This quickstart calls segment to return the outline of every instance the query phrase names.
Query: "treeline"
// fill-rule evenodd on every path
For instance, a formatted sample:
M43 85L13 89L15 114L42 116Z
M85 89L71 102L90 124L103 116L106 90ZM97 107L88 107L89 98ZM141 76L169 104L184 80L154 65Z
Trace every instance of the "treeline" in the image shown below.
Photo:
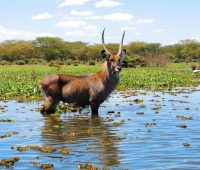
M84 42L66 42L59 38L55 37L40 37L33 41L27 41L11 40L0 43L0 64L4 65L5 64L44 64L48 62L69 63L78 63L80 62L93 64L96 62L101 61L100 53L102 49L102 44L95 44L91 45ZM123 61L123 65L132 67L137 65L144 66L161 66L166 64L170 62L195 62L200 61L200 42L193 40L185 40L173 45L163 46L158 43L132 42L123 47L127 50L127 57ZM110 51L117 54L119 44L108 44L107 46Z

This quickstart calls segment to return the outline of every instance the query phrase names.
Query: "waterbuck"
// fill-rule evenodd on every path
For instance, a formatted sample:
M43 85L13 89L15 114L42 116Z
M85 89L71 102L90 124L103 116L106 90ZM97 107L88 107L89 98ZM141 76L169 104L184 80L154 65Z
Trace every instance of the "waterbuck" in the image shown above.
M49 75L43 79L39 83L39 87L41 91L45 97L45 102L44 106L41 110L42 113L54 113L57 105L61 101L68 103L72 103L82 107L89 105L91 106L92 115L98 115L98 111L100 104L106 100L109 95L115 88L119 80L119 73L121 70L120 59L124 57L126 50L122 50L123 42L125 31L124 31L117 55L113 55L106 47L104 40L104 34L105 28L102 34L102 40L103 50L101 51L101 55L105 60L100 71L96 73L85 76L77 76L62 74L53 74Z

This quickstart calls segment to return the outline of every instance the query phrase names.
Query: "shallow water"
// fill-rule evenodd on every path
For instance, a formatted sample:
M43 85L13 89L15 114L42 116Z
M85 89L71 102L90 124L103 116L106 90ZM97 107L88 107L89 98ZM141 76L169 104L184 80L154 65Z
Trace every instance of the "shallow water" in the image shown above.
M0 136L14 131L18 132L10 137L0 139L0 159L9 158L15 156L20 156L20 161L14 164L12 169L17 170L32 170L40 169L30 163L36 161L43 163L54 163L54 170L78 169L78 165L89 162L94 166L99 168L122 169L200 169L200 102L199 98L200 94L200 89L186 88L184 90L180 89L176 89L171 92L130 91L124 92L116 92L112 94L108 101L105 101L100 108L100 114L98 118L90 118L89 109L84 109L81 114L69 112L61 114L61 120L46 116L42 116L35 108L39 108L42 103L19 103L15 101L1 101L0 106L4 108L0 112L0 119L12 118L14 122L0 122ZM21 152L11 149L11 147L22 146L28 145L41 145L57 147L67 147L70 151L69 155L64 156L58 153L42 153L37 151L29 150ZM192 120L183 120L176 117L178 115L192 118ZM181 128L176 126L185 124L188 128ZM190 147L184 147L182 143L189 143ZM1 166L0 169L7 169ZM39 156L39 159L35 158Z

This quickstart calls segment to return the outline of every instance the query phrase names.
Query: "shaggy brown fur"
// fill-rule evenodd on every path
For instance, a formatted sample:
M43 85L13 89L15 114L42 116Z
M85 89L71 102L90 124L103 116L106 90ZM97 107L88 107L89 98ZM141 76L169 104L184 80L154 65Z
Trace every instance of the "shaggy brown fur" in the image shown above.
M83 77L67 75L63 74L53 74L46 77L40 81L39 86L40 90L44 93L45 99L45 106L43 111L45 111L48 113L54 113L56 107L60 100L61 101L68 103L74 103L78 105L83 107L87 105L91 105L92 113L93 114L98 114L98 109L100 105L108 96L116 86L118 82L119 78L119 77L118 73L113 73L110 67L111 63L109 61L105 61L102 68L100 72Z

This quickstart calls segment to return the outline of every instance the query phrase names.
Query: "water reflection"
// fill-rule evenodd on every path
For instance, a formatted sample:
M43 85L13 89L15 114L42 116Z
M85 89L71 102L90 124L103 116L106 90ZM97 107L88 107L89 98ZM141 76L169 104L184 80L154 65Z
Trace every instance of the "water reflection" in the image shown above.
M48 117L50 116L44 118L44 126L42 130L42 139L44 143L52 144L54 145L64 143L62 144L67 144L68 147L73 146L77 146L77 148L82 146L86 146L86 151L85 156L91 153L93 158L96 154L95 159L99 160L101 165L108 166L116 166L120 164L119 159L119 151L117 145L117 143L120 139L116 136L116 132L114 132L112 127L109 124L107 119L100 117L90 118L86 116L66 116L61 119L57 117Z

